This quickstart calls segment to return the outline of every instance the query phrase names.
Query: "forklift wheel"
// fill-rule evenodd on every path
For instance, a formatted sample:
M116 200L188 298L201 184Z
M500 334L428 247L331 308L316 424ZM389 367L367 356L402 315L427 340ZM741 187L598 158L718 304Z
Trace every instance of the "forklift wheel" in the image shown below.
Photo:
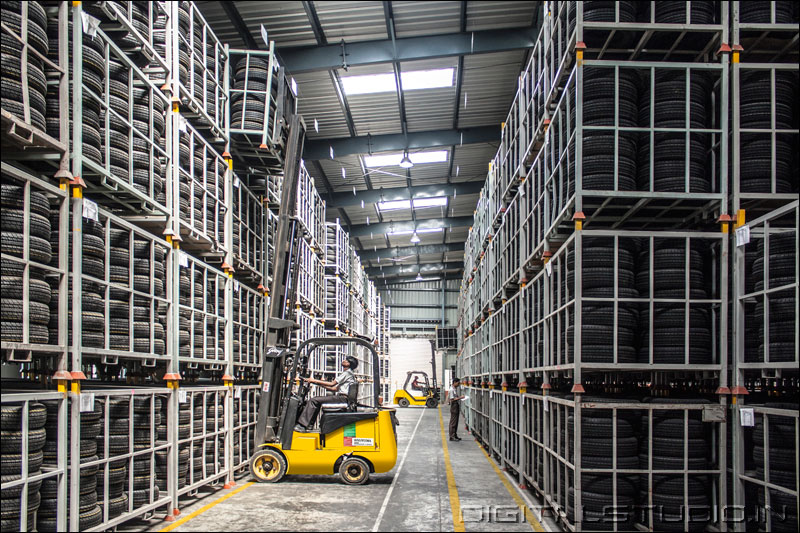
M254 478L259 482L277 482L284 476L287 470L287 466L285 458L275 450L269 449L264 449L254 454L250 461L250 471Z
M339 470L340 475L342 479L346 484L359 485L366 483L369 479L370 469L368 464L363 459L356 457L351 457L342 461Z
M438 401L434 398L428 398L426 401L426 406L429 408L436 408L438 405Z
M398 406L404 408L409 407L409 403L408 399L404 398L402 398L398 400Z

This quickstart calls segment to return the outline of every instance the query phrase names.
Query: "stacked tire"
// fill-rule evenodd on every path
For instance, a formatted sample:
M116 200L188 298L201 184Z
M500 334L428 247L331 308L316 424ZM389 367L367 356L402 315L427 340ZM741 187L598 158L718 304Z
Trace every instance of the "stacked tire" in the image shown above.
M753 434L753 462L756 468L756 479L765 480L765 455L769 455L769 482L790 490L795 490L797 478L796 445L798 437L795 430L795 419L787 416L763 415L757 416ZM769 511L772 515L772 531L788 532L797 530L798 522L798 510L796 497L775 489L768 489L770 500ZM798 404L775 402L771 402L765 407L795 411ZM758 502L761 510L766 506L764 487L758 487ZM765 439L764 416L769 416L769 428L766 446Z
M619 248L615 251L613 238L584 238L583 243L581 279L582 278L582 297L614 298L615 277L612 267L615 256L618 252L618 272L616 278L618 296L622 298L636 298L639 294L634 283L634 270L635 242L628 240L619 240ZM612 363L614 355L614 312L613 305L593 302L587 302L582 305L581 326L581 362ZM638 312L634 304L620 303L618 308L617 331L617 362L622 363L631 363L636 361L636 350L635 346ZM574 279L575 263L573 249L567 251L567 292L571 293L575 283ZM574 338L574 315L570 312L567 338ZM567 362L574 362L574 348L570 344L567 355Z
M758 241L752 270L753 286L756 292L766 289L765 279L768 279L770 289L786 286L786 290L771 293L763 297L768 299L769 311L769 344L765 346L764 323L764 301L761 297L755 307L755 328L758 347L755 354L746 355L748 360L764 361L765 350L769 353L768 362L783 362L795 360L795 333L797 326L797 302L792 284L796 283L797 235L794 230L782 233L774 233L769 238L769 270L765 277L764 264L766 255L764 238ZM755 342L749 346L754 346Z
M148 197L155 198L162 194L165 170L156 150L148 141L133 133L119 116L131 121L133 127L149 139L151 134L154 145L163 147L166 123L165 114L166 110L164 102L158 98L152 97L148 89L138 86L130 87L130 70L119 59L111 58L109 68L109 107L113 111L109 113L109 128L106 132L109 142L109 152L108 157L112 175L125 182L131 183L134 188ZM105 110L101 114L101 120L106 123ZM152 133L149 127L152 119Z
M103 285L85 277L82 281L81 303L82 331L82 347L104 348L105 344L105 327L106 323L104 299L105 290ZM84 218L82 234L82 270L84 275L103 280L105 276L105 230L103 224ZM58 337L58 311L59 275L47 275L46 280L51 287L52 295L50 302L49 338L50 344L56 344ZM69 292L69 305L68 320L69 342L72 342L72 288ZM57 243L57 232L53 232L53 244ZM71 241L73 237L70 233L70 245L68 254L72 252Z
M706 281L708 259L706 253L695 241L687 252L685 239L659 239L654 242L653 255L653 285L651 289L649 278L650 258L649 245L639 253L636 280L636 286L641 297L646 298L652 293L653 298L682 299L687 297L685 277L686 273L686 255L689 254L689 288L688 297L694 299L705 299L711 297L711 291ZM654 304L653 327L653 364L683 364L685 360L685 340L686 324L685 307L683 303L666 303L658 302ZM708 309L696 305L691 307L688 323L689 333L689 364L710 364L712 355L711 318ZM641 312L640 331L639 363L650 363L650 311L649 304L644 304Z
M23 405L3 405L0 424L0 443L3 487L0 495L3 531L21 530L21 500L23 485L5 489L5 484L22 479L23 461L27 461L28 478L41 474L40 468L43 463L43 450L46 440L46 432L44 428L47 418L47 411L43 403L31 402L28 406L28 446L27 457L22 456ZM40 506L41 498L40 489L42 484L41 480L28 483L27 492L27 531L33 530L35 525L35 513Z
M25 122L25 115L22 73L20 69L20 61L23 51L23 46L17 39L4 31L1 37L0 57L2 66L2 108ZM16 35L21 35L23 4L27 4L27 44L44 55L48 55L49 45L47 32L48 22L45 10L39 2L4 1L2 8L2 21ZM29 117L27 122L43 132L47 130L46 116L47 112L46 96L47 92L47 82L45 74L44 62L32 52L27 51L27 99L29 103Z
M671 411L655 410L653 414L652 443L652 468L653 472L652 503L659 512L654 512L651 528L655 531L685 531L685 526L682 518L687 511L684 507L684 476L672 474L658 474L658 470L683 470L684 464L684 410ZM702 422L700 411L694 410L688 412L688 463L686 467L690 470L702 470L712 468L710 453L711 447L710 424ZM690 508L705 509L711 502L712 483L708 475L694 474L688 474L688 503ZM639 452L640 469L649 469L648 450L649 420L643 416ZM641 506L648 506L648 475L641 475L639 498ZM665 398L648 399L649 403L688 403L703 404L711 402L696 399L680 400ZM689 520L688 531L704 531L705 522ZM642 516L642 523L647 524L648 516Z
M23 304L24 300L23 287L24 263L3 259L0 271L0 314L1 328L0 337L3 341L23 343ZM0 185L0 202L3 212L0 222L2 246L3 253L22 258L25 244L24 230L25 214L23 209L25 187L9 180L4 179ZM51 319L50 306L52 295L50 286L45 280L45 271L32 266L29 270L28 308L29 314L29 342L35 344L47 344L49 340L48 325ZM32 263L49 264L52 258L50 214L50 204L46 195L32 188L30 192L29 231L29 258Z
M263 59L251 56L241 59L236 65L234 71L234 90L248 92L236 92L231 94L231 128L236 129L241 129L261 131L265 128L264 119L267 89L267 83L269 72L269 63Z
M79 530L85 530L99 525L102 520L102 511L98 504L97 485L98 465L80 467L79 482ZM95 402L94 411L82 412L80 416L80 439L79 450L81 464L99 461L96 439L102 430L102 402ZM37 517L37 528L40 532L49 531L57 531L57 513L58 509L57 492L57 478L53 477L44 480L42 484L42 502ZM58 402L45 402L48 414L46 426L47 440L44 447L44 466L56 467L58 440L65 438L58 434ZM70 435L71 417L68 417L67 431ZM70 502L68 493L67 498L68 510ZM66 482L70 484L69 474Z
M112 1L107 3L114 5L117 9L146 41L150 41L150 30L149 23L150 15L146 1ZM107 30L107 35L124 51L129 52L132 57L139 59L142 44L133 33L117 24L115 29L112 25ZM104 11L89 4L86 9L91 14L101 19L101 22L114 22L109 20Z
M771 129L774 116L776 130L797 131L796 117L798 112L797 95L798 76L796 72L776 70L774 86L775 92L775 110L773 114L771 97L772 93L771 72L767 70L742 71L740 83L740 123L742 128ZM798 186L795 171L796 143L790 139L791 135L777 135L774 140L775 158L775 188L772 187L772 139L768 135L748 133L742 133L740 140L740 191L750 193L788 193L797 192ZM745 3L758 6L761 2ZM770 4L764 2L768 10Z
M109 417L108 438L109 442L108 457L111 458L128 453L130 446L130 433L129 400L111 397L107 400L109 404ZM109 519L117 517L128 509L128 459L123 458L108 461L108 515ZM105 500L105 466L101 464L96 477L98 500L102 507ZM102 432L96 438L99 457L105 457L105 436ZM142 419L134 415L134 432L137 422L141 425ZM102 410L105 403L100 402Z
M739 19L740 23L772 23L772 5L774 5L775 11L775 16L774 23L781 24L789 24L797 21L797 15L793 8L795 3L791 1L781 0L770 2L742 2L739 6Z
M653 179L653 192L680 192L707 193L712 191L710 178L706 170L708 145L706 134L691 134L688 147L684 133L656 133L652 155L654 160ZM710 121L708 116L710 88L710 79L701 72L694 71L690 72L689 121L686 120L686 72L682 70L658 70L655 74L653 128L707 128ZM639 144L637 189L650 191L650 162L651 150L649 134L644 134ZM649 73L643 77L644 87L640 94L639 113L639 127L650 127L651 99L651 79ZM689 150L689 189L686 188L686 154ZM684 8L686 3L679 2Z
M602 468L612 468L613 462L614 427L611 409L583 409L581 416L581 469ZM609 521L606 510L614 505L613 498L614 481L611 474L597 474L583 473L581 478L582 492L581 504L582 508L581 520L585 529L598 530L613 530L615 524ZM638 412L618 409L616 427L616 463L618 469L636 469L639 463L637 434L640 421ZM639 489L637 475L617 475L617 508L624 509L632 508L636 503ZM570 458L574 460L574 417L570 414L567 419L567 425L570 444ZM634 513L626 513L626 520L615 523L620 531L633 529ZM568 495L568 514L570 521L574 521L574 491L570 489ZM611 403L615 400L599 397L585 397L583 402ZM571 470L569 487L575 486Z
M134 428L134 451L150 450L158 441L158 428L162 423L162 399L155 396L151 407L151 396L133 396ZM159 488L158 461L158 454L163 452L155 452L154 454L146 453L135 457L133 463L133 476L132 493L127 496L133 500L134 509L150 503L152 495L153 502L159 498L160 492ZM151 470L153 454L156 456L156 466ZM151 471L155 471L155 477L151 477ZM151 494L151 479L153 484Z
M618 81L612 68L585 67L584 73L583 112L583 125L613 127L617 118L619 126L637 126L640 84L638 75L633 70L620 70ZM619 137L617 166L614 165L615 142L614 131L588 130L584 132L584 137L582 156L582 187L586 190L634 190L636 186L636 136L628 132L620 132ZM565 192L568 197L575 193L574 171L575 159L575 144L570 142L569 153L568 186ZM614 112L618 93L619 115ZM575 119L573 106L571 110L573 124ZM617 184L615 189L615 168Z
M131 329L133 334L133 352L161 355L166 354L166 309L162 302L144 296L132 295L127 290L111 289L109 306L111 318L112 339L116 340L116 349L130 351L130 335ZM161 298L165 295L166 275L164 262L165 252L163 248L147 240L134 238L133 249L133 259L131 263L129 249L130 235L128 231L112 229L110 238L111 282L130 287L130 265L133 264L132 289ZM133 297L133 313L131 314L130 301ZM151 325L153 338L151 345Z
M178 451L178 489L183 489L186 485L189 466L189 443L179 444ZM167 490L168 469L167 464L168 452L165 450L160 450L155 453L156 461L157 486L162 492ZM179 441L187 439L191 436L190 417L190 406L187 401L186 403L179 404L178 437ZM162 398L162 408L160 422L157 428L159 442L166 442L168 439L167 431L168 409L168 398Z

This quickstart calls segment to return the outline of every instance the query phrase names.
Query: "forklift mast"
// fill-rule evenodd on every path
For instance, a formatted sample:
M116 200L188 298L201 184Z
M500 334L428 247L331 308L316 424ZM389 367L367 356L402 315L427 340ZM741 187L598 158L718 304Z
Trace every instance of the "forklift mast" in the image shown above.
M263 356L261 386L255 435L256 446L277 439L276 431L280 420L280 407L284 397L288 395L291 385L284 383L285 370L287 358L291 356L291 335L295 325L295 302L299 271L297 267L300 241L303 237L298 225L297 208L298 181L305 136L305 125L300 115L293 114L290 120L278 219L275 249L275 270L270 291L269 313L267 319L267 349Z

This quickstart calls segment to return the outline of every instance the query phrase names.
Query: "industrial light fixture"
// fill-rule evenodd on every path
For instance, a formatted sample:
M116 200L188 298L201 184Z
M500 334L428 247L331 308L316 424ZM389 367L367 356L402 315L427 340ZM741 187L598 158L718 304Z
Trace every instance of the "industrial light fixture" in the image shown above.
M403 157L398 165L402 168L406 168L407 169L413 167L413 163L409 157L407 149L404 153Z
M415 281L423 281L423 276L422 278L421 273L418 272L417 277L416 275Z
M410 241L410 242L415 244L420 242L420 239L416 231L412 234Z

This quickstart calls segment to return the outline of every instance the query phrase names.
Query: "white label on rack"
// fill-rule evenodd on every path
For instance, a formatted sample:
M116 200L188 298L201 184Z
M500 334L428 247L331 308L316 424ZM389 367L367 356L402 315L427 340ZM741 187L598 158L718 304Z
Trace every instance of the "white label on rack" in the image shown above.
M241 387L236 387L234 391L234 398L241 398Z
M330 159L334 160L334 151L331 145L330 147L329 145L329 149Z
M239 292L239 284L237 280L234 280L234 292Z
M548 261L545 265L545 269L548 276L551 276L552 274L552 263Z
M341 168L342 178L343 180L346 179L346 171L344 167Z
M753 427L755 419L754 418L754 410L751 408L741 408L740 411L740 415L741 425L744 427Z
M179 115L178 119L179 121L178 128L180 132L185 133L187 132L187 128L188 122L186 118L181 115Z
M85 198L84 197L82 211L82 216L87 219L95 221L98 221L98 207L96 203Z
M80 412L90 412L94 411L95 403L95 393L84 393L80 395Z
M187 391L185 390L180 390L179 388L178 395L178 399L179 403L186 403L187 401Z
M262 387L262 391L266 393L268 393L270 389L270 382L264 382Z
M85 12L82 12L82 24L84 33L88 34L89 36L93 38L95 37L100 24L100 20Z
M189 266L188 255L182 251L179 250L178 253L179 261L179 266L184 267L188 268Z
M261 36L264 42L267 49L269 48L268 32L267 31L263 24L261 24L260 27Z
M546 396L544 396L543 403L543 407L545 412L549 411L549 404L548 397Z
M292 76L291 81L291 88L293 93L296 98L297 95L297 85L296 81Z
M240 184L240 181L238 177L234 177L233 186L236 188L238 188Z
M317 119L315 117L314 122L315 133L319 133L319 127Z
M736 229L735 232L736 246L741 247L750 242L750 229L748 225L744 225Z

